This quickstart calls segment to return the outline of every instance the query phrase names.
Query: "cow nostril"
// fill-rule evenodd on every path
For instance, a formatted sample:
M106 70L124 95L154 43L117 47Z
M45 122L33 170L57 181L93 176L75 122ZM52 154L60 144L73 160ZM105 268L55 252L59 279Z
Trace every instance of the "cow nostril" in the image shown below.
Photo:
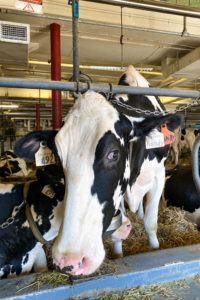
M64 269L63 267L61 271L64 273L71 272L72 271L74 267L71 265L69 266L65 266Z
M78 263L78 267L80 267L82 265L82 261L79 261Z
M86 260L86 258L84 257L78 262L78 266L79 268L83 265Z
M127 229L131 229L131 225L129 225L131 224L127 225Z

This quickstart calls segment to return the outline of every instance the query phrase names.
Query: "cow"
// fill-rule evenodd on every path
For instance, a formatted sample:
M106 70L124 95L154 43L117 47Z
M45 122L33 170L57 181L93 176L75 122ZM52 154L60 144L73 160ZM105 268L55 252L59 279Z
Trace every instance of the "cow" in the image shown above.
M25 161L21 158L17 157L17 155L11 150L10 150L3 152L0 158L0 177L4 177L8 176L12 177L13 176L27 176L30 172L31 170L27 168L27 165Z
M172 162L174 162L177 166L179 158L183 152L185 150L190 152L191 154L193 146L195 140L199 133L199 130L189 127L187 128L182 128L184 129L178 128L175 131L175 140L172 144L171 146L172 154Z
M0 183L0 203L1 207L0 222L0 278L11 277L28 273L32 270L36 272L47 271L47 262L44 250L43 250L41 241L36 238L33 234L25 212L25 205L23 197L25 186L24 184L9 183ZM62 220L63 200L65 188L64 185L64 175L62 170L59 166L51 164L42 168L38 168L36 172L36 177L35 181L30 183L27 197L27 201L32 213L35 223L46 242L50 241L56 237ZM118 213L122 216L122 223L120 227L112 226L109 236L114 244L113 255L114 258L123 256L122 247L122 241L128 237L131 229L131 224L129 219L119 209ZM21 165L16 165L11 163L12 175L21 174L19 169ZM12 151L9 155L8 151L6 159L10 159L10 155L18 162L24 160L18 158ZM5 172L8 171L6 166Z
M166 171L166 181L164 191L164 198L166 202L167 206L173 206L178 207L182 209L186 212L185 217L194 223L200 228L200 195L199 195L194 182L192 172L192 167L188 166L178 165L174 169Z
M5 183L0 185L0 205L1 209L0 218L0 277L2 278L11 277L28 273L33 269L35 272L39 272L47 270L47 263L45 254L42 243L37 240L33 233L25 213L25 203L23 199L24 188L24 184L19 184ZM65 188L64 183L64 175L62 169L56 165L50 165L42 168L38 168L36 174L37 179L30 183L26 200L30 208L35 223L43 237L48 241L52 240L57 234L60 227L61 221L63 214L63 200Z
M144 221L151 248L158 248L159 244L156 234L158 205L164 184L165 174L164 162L168 154L169 146L164 146L159 143L159 147L154 149L146 149L145 144L147 137L160 134L161 127L166 123L169 130L173 131L181 123L181 116L173 114L165 114L163 106L158 98L153 96L125 95L114 96L110 101L98 93L89 90L76 101L71 111L66 117L63 125L56 135L52 149L58 155L62 165L66 183L64 199L65 206L62 223L59 232L52 249L53 263L63 272L67 272L74 275L87 275L93 273L101 264L105 255L102 237L123 200L125 192L127 193L128 203L132 211L136 211L145 194L147 194L147 204L145 212ZM26 158L34 158L35 152L39 149L41 141L45 141L50 148L53 139L36 131L18 141L15 148L17 155ZM120 80L120 84L149 87L149 84L131 65ZM160 112L159 116L155 114L149 115L128 109L127 104L134 108Z
M197 136L198 136L199 132L198 130L190 127L186 128L185 128L181 130L181 149L184 149L184 147L190 151L191 153L192 151L193 145Z

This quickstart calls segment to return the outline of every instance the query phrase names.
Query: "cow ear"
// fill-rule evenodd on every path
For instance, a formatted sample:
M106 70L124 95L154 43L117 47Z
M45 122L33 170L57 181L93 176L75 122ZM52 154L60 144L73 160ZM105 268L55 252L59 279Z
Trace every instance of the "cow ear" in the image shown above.
M34 160L35 158L35 154L38 150L40 146L41 141L42 142L48 146L51 150L53 148L55 135L57 134L57 130L47 130L41 131L43 130L39 131L36 131L29 133L22 138L17 141L15 145L14 151L17 155L19 157L26 159Z
M163 124L167 124L168 129L172 131L173 131L181 124L182 120L182 116L181 115L171 114L167 114L169 115L161 116L153 116L145 118L143 121L139 122L135 122L133 123L134 133L134 137L147 136L150 132L151 130L161 126Z

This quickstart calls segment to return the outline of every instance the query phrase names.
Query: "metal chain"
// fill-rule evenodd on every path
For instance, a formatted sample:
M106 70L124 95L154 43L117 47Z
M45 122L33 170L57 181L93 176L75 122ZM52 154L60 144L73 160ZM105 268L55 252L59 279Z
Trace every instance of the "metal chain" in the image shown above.
M14 223L14 221L17 221L17 219L15 220L15 216L19 211L24 204L25 204L24 201L19 205L14 207L12 214L14 214L14 216L7 218L7 220L3 223L0 225L0 229L4 229L8 227L9 226Z
M139 114L142 113L146 115L153 115L157 116L162 115L175 114L176 112L180 112L189 108L190 107L195 105L199 103L200 101L200 97L196 97L198 98L194 99L189 103L185 105L183 105L173 110L167 111L153 111L153 112L149 110L143 110L139 108L135 108L127 104L125 104L116 100L112 99L110 101L115 104L122 107L132 111L134 111Z

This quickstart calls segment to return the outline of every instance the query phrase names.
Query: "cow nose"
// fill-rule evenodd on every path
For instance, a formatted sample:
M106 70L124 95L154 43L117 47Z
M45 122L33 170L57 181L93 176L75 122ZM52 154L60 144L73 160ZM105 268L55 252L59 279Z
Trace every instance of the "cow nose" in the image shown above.
M78 254L76 255L66 255L62 254L64 255L59 255L56 259L54 258L53 262L57 269L59 268L60 271L64 273L69 273L73 275L80 275L85 273L85 269L87 268L87 258Z
M132 228L131 224L129 224L126 226L128 231L132 229Z

